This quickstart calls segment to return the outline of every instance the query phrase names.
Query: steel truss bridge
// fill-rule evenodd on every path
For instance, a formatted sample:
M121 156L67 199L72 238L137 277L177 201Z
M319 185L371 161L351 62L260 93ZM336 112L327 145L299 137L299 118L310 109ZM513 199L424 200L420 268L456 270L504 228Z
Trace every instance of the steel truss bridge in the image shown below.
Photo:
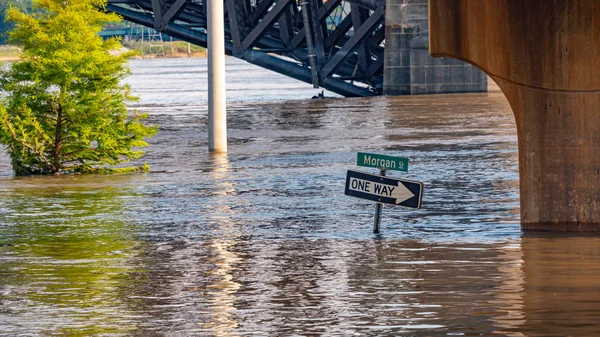
M347 97L381 95L383 83L385 23L385 0L215 0L225 2L225 48L227 54L259 66L331 91ZM173 37L207 48L207 0L108 0L107 10L117 13L129 21L154 28Z

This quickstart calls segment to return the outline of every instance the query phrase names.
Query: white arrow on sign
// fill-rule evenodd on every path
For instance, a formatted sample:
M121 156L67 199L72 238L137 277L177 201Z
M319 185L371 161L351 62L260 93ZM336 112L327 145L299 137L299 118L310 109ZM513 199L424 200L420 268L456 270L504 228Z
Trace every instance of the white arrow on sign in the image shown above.
M361 179L356 178L352 177L350 180L349 189L356 191L367 193L374 195L390 198L395 198L396 200L395 204L399 204L415 196L412 192L408 189L399 181L397 182L397 186L389 185Z
M399 204L406 200L407 200L415 196L412 192L408 189L399 181L398 182L398 188L394 189L392 192L392 198L396 198L396 204Z

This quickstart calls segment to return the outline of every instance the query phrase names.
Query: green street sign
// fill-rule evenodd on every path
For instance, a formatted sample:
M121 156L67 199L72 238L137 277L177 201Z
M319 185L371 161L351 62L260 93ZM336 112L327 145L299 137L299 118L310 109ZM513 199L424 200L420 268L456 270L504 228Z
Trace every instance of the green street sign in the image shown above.
M384 155L366 153L358 152L357 159L357 164L358 166L378 168L381 169L402 171L407 172L408 170L408 158L403 158Z

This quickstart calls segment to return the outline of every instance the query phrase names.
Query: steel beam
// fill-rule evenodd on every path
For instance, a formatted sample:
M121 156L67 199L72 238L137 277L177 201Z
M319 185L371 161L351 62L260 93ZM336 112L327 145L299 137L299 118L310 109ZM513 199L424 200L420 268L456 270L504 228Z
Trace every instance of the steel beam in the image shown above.
M382 79L383 48L380 44L384 35L378 24L383 18L383 0L299 0L307 3L306 9L301 11L297 0L262 0L251 6L250 0L215 0L225 2L226 17L225 34L225 52L255 64L347 96L364 96L378 92ZM207 29L206 1L188 0L108 0L108 10L116 12L133 22L152 27L171 36L205 47L207 43L206 36ZM329 17L335 17L335 25L330 24ZM354 17L354 34L350 36L349 31L353 26ZM370 9L376 10L371 14Z
M164 0L152 0L152 6L155 20L154 21L154 28L158 31L163 31L168 24L175 16L181 12L183 8L190 0L176 0L167 10Z
M253 26L257 24L266 14L270 8L274 5L276 1L274 0L263 0L258 3L258 5L253 11L249 12L248 19L248 23Z
M309 9L308 7L309 12L310 20L313 26L313 31L314 51L316 58L317 63L316 66L318 71L320 72L320 70L326 62L326 58L324 48L324 38L326 29L325 25L323 21L319 19L319 5L323 6L322 0L304 0L310 3Z
M323 68L321 74L322 77L326 77L330 75L340 63L348 57L353 49L357 47L364 37L370 32L371 32L374 26L378 25L383 18L385 11L381 6L367 20L363 25L356 30L354 34L334 56L330 60Z
M289 76L304 82L310 83L311 79L311 73L309 69L292 63L287 62L263 52L255 50L246 51L245 60L251 63L274 71L281 71L281 69L285 69L285 73ZM372 96L373 94L368 89L355 86L341 80L329 77L324 81L323 86L326 89L338 93L347 97L357 97Z
M274 23L275 23L284 10L291 2L291 0L279 0L275 5L265 16L258 24L248 35L242 42L242 49L246 50L250 48L265 34L267 29Z
M362 72L365 73L369 65L370 53L368 49L368 45L365 41L366 39L362 39L357 47L356 46L358 60L357 64ZM369 14L368 10L361 7L360 5L352 3L351 6L352 10L351 11L352 22L354 27L358 27L362 26L363 22L368 18Z
M279 34L282 44L288 48L290 47L291 40L294 34L293 29L292 12L293 14L292 7L293 6L289 6L279 18Z
M242 8L239 8L239 1L233 0L226 0L226 5L229 24L229 30L232 38L233 46L233 52L234 56L238 57L242 56L244 52L244 48L242 47L243 33L244 31L245 13Z
M319 82L318 68L314 48L312 28L309 12L310 3L306 0L301 0L300 4L302 7L302 15L304 24L303 24L305 32L306 41L306 45L308 52L308 58L311 70L311 79L314 89L319 87Z
M326 19L341 2L341 0L331 0L326 3L319 10L319 23ZM294 49L299 48L300 44L304 41L305 37L305 31L302 30L297 34L292 41L291 46Z

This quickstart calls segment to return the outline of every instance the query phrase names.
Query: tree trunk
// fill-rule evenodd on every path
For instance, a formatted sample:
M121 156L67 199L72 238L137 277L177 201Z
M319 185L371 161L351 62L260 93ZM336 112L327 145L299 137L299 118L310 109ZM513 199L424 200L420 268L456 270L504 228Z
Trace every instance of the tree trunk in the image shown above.
M55 133L54 146L53 157L52 159L53 163L53 167L51 173L55 174L60 172L61 165L60 164L60 157L62 142L62 129L63 109L61 104L59 102L58 109L56 127Z

